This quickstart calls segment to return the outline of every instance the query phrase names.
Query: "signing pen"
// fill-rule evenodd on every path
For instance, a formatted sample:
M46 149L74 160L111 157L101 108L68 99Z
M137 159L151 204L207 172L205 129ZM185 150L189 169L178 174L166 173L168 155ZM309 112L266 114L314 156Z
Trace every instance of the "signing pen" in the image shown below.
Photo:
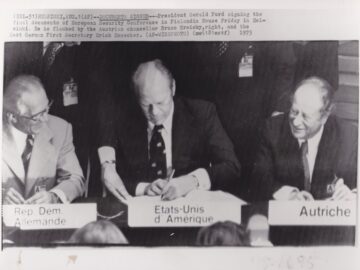
M170 176L167 178L167 180L169 183L172 179L174 175L175 171L175 170L174 168L171 172ZM161 200L163 200L164 194L161 194Z

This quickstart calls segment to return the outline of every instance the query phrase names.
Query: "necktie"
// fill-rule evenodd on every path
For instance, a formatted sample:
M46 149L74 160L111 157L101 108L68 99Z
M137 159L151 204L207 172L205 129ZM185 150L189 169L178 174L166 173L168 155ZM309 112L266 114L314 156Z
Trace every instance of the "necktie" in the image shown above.
M164 179L166 178L166 159L165 144L161 134L161 130L163 129L163 125L156 125L153 130L152 136L150 141L150 145L149 149L150 153L150 157L149 161L150 163L150 176L151 180L154 180L159 178Z
M26 175L28 168L29 163L31 156L32 150L34 142L34 139L32 135L28 135L26 139L26 143L25 148L23 152L21 157L24 165L25 173Z
M301 149L301 155L304 172L304 190L310 192L311 188L310 177L310 171L307 157L308 149L308 143L309 142L305 141L301 144L300 151Z
M56 42L51 42L48 46L44 55L44 58L45 70L48 71L53 63L57 54L63 46L62 43Z
M220 57L221 56L225 53L228 48L229 45L228 42L225 42L224 41L217 43L216 57Z

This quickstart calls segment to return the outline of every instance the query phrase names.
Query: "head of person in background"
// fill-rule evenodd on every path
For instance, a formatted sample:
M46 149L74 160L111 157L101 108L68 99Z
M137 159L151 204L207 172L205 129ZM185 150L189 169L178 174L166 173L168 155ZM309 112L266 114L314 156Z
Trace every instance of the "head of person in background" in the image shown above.
M38 134L43 126L48 120L48 114L51 103L48 99L45 91L40 81L37 77L30 75L21 75L10 81L4 92L4 112L3 110L4 123L12 126L18 130L28 135L34 135Z
M302 81L296 86L295 91L291 100L291 108L289 114L289 121L292 134L296 139L303 140L308 140L318 133L325 124L335 107L333 103L334 90L329 83L322 79L317 77L311 77Z
M175 80L170 72L158 58L156 60L140 64L132 77L133 86L137 100L148 122L149 122L155 125L161 125L169 116L174 105L173 98L175 94Z
M197 234L196 245L201 246L249 246L249 236L247 231L240 225L230 221L223 222L217 222L209 226L201 228Z
M105 220L98 221L92 222L75 231L70 238L67 243L88 244L128 244L128 240L126 238L117 226L113 223L109 221Z

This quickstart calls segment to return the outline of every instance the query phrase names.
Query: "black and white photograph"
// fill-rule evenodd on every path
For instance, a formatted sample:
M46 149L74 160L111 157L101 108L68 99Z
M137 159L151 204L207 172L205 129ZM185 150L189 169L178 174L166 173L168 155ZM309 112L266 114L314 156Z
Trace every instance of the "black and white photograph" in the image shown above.
M2 47L3 60L1 206L1 250L5 253L40 250L58 252L82 250L86 254L100 250L105 257L140 249L145 259L152 252L194 251L195 255L208 251L225 253L230 247L233 254L271 252L292 250L293 254L276 261L270 257L252 255L250 264L262 269L321 269L319 260L311 251L326 248L351 250L349 257L358 245L358 216L359 40L355 34L336 37L300 38L259 38L257 31L272 19L266 12L241 10L99 11L74 10L68 11L14 11L12 25ZM76 262L77 255L68 255L65 269ZM297 248L304 249L306 255L297 255Z
M79 228L49 229L42 231L40 227L59 225L59 208L33 210L47 219L39 218L29 209L14 209L15 213L25 211L27 215L20 215L13 226L3 226L3 246L81 244L153 246L250 246L355 245L355 224L336 224L331 221L351 216L349 202L356 203L358 124L358 41L210 41L203 42L5 42L5 73L3 103L3 168L2 185L4 205L31 205L96 203L97 214L95 220ZM298 224L269 224L269 204L272 200L278 203L299 202ZM238 212L225 221L221 215L207 213L207 202L213 203L219 200L218 211L227 212L227 202L239 205ZM152 211L153 224L147 225L147 216L141 225L142 211ZM130 209L136 209L136 226L129 225ZM133 208L139 202L153 206ZM21 226L32 226L36 229L21 230ZM310 203L315 201L329 202L317 205ZM314 223L304 224L300 222L312 219ZM317 224L317 219L323 219L323 224Z

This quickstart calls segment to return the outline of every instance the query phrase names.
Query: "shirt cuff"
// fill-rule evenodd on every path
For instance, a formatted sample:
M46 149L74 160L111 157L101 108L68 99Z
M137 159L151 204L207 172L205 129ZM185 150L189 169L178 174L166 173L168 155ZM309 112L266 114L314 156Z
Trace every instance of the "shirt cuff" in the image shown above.
M150 183L143 182L139 183L136 187L135 194L137 196L141 196L145 195L145 190L146 188L149 184Z
M273 194L273 198L276 200L289 200L293 197L294 193L300 192L299 191L299 189L295 187L284 185L286 186L283 186Z
M58 189L56 189L56 188L49 191L57 195L61 202L62 203L66 204L70 203L67 198L65 194L62 190Z
M208 173L205 169L201 168L200 168L188 174L194 176L198 181L198 185L197 189L202 190L210 190L211 186L211 183L210 178Z
M107 161L112 161L116 160L115 157L115 149L113 147L107 146L103 146L99 148L98 149L98 156L99 154L100 163L102 164Z

